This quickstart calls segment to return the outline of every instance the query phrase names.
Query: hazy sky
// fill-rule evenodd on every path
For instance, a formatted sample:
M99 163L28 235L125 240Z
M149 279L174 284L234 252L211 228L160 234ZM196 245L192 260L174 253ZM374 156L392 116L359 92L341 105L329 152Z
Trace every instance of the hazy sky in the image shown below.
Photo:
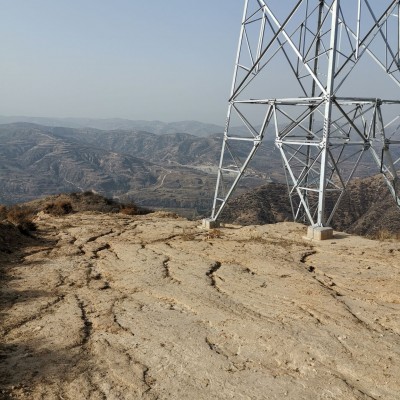
M171 121L192 119L224 125L243 9L244 0L31 0L0 0L0 115L19 115L53 117L68 117L121 118ZM357 95L374 96L378 88L382 90L384 96L396 98L398 90L389 79L387 88L380 79L376 79L378 67L362 68L352 75L359 81ZM268 82L270 93L275 88L278 93L289 84L284 77L278 76ZM288 5L278 0L269 0L278 9ZM276 73L282 72L279 65ZM390 92L395 89L394 97Z
M224 123L242 14L243 2L238 0L208 0L204 1L158 0L0 0L0 115L18 115L60 117L120 117L124 118L171 121L192 119L220 124Z

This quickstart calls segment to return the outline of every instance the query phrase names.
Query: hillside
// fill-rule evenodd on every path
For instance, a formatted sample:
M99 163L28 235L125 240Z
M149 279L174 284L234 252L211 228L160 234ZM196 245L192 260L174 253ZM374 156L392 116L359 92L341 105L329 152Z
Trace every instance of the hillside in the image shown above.
M156 183L160 167L138 158L128 155L119 154L93 147L53 135L49 132L33 125L18 125L2 126L0 133L1 146L0 151L1 174L0 185L1 201L6 203L30 200L39 196L64 191L72 191L92 189L102 193L108 193L116 189L117 193L139 187L145 187Z
M87 128L49 127L26 123L0 125L0 203L7 204L18 203L62 192L78 192L93 191L107 197L134 202L145 207L167 209L188 217L209 216L213 198L222 138L215 136L203 138L183 133L158 135L148 132L132 130L113 130L109 131ZM279 152L271 141L266 140L254 158L246 175L239 183L235 196L248 192L243 201L232 199L226 214L228 220L244 223L260 223L282 221L292 218L285 189L279 189L279 182L284 182L284 172ZM351 206L335 220L335 227L347 231L351 224L351 232L363 234L373 228L367 224L375 220L368 217L361 221L362 226L356 226L366 207L373 209L376 216L390 208L390 201L383 207L373 182L366 181L360 186L371 189L359 191L355 182L350 187L350 197L354 191L354 200L344 200L344 208L348 202ZM377 171L366 157L357 174L362 177ZM248 156L238 142L237 155L243 159ZM266 190L261 189L265 196L256 188L267 182L275 182L278 186L268 184ZM377 187L382 184L376 181Z
M29 236L18 234L7 250L0 250L0 303L2 318L1 330L0 399L52 399L75 400L98 399L221 399L235 398L304 400L322 398L340 400L397 399L400 391L400 273L400 242L378 242L338 233L332 241L314 243L304 240L305 227L292 223L248 227L230 226L209 232L198 229L198 223L162 213L134 216L85 211L56 217L40 211L36 218L37 230Z
M146 206L173 209L178 209L187 214L207 214L210 208L216 177L216 167L220 149L216 138L200 138L186 134L178 134L159 136L146 132L124 131L103 131L87 129L55 128L23 123L0 125L0 202L8 204L22 202L57 193L93 190L103 195L129 201L134 200ZM259 185L268 177L264 172L242 180L239 192Z

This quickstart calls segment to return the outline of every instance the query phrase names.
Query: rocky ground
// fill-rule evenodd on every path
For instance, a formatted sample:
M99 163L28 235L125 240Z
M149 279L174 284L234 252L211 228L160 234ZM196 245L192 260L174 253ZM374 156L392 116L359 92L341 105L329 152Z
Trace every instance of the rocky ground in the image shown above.
M310 242L304 239L305 227L292 223L248 227L229 226L209 232L198 229L198 223L158 213L141 216L128 216L120 214L78 213L60 217L50 216L41 212L36 220L39 228L34 238L19 241L18 249L1 253L1 301L0 398L5 399L241 399L399 399L400 387L400 243L371 241L363 238L337 233L333 239L325 242Z

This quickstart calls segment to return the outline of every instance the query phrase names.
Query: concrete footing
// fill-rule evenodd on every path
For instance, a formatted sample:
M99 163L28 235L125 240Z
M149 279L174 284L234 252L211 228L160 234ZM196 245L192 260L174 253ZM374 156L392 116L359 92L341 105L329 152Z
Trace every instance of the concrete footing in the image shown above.
M307 232L307 237L308 239L317 240L325 240L332 239L333 237L333 229L330 227L315 227L309 226Z
M214 229L220 227L220 225L219 221L214 220L210 218L206 218L202 220L202 228L207 230Z

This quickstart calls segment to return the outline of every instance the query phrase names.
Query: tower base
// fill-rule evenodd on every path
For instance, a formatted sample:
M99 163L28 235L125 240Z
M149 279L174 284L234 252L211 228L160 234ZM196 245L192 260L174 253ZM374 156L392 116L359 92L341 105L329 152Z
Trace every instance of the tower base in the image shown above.
M307 232L307 238L313 240L325 240L332 239L333 237L333 229L330 227L317 227L309 226Z
M202 220L202 228L207 230L214 229L220 227L220 225L219 221L211 219L212 218L206 218Z

